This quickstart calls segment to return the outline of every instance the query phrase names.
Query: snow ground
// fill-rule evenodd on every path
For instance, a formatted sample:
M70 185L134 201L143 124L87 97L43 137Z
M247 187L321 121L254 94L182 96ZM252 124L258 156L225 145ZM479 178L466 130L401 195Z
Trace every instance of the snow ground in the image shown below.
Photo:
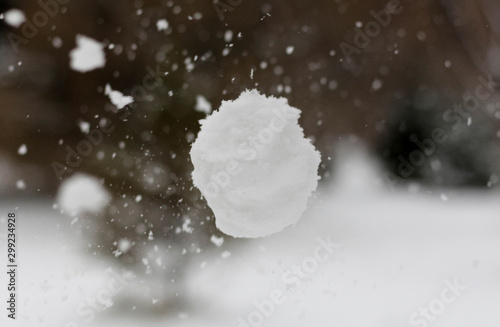
M121 270L103 259L91 257L83 252L87 242L85 237L76 235L70 224L71 220L52 209L52 201L13 200L0 202L0 212L4 213L19 205L20 320L5 326L49 326L53 327L98 326L137 326L142 323L151 326L239 326L238 318L246 319L250 316L257 320L254 326L293 326L390 327L410 326L409 317L420 308L432 304L441 311L429 325L434 327L461 326L487 327L500 325L500 255L500 204L498 192L443 190L410 194L406 191L360 190L339 191L342 187L321 190L302 219L295 225L267 238L228 242L228 236L221 247L203 253L193 261L184 297L190 301L190 307L175 315L139 314L135 311L116 306L102 312L96 312L93 319L82 319L75 310L90 297L96 297L115 277L105 269ZM447 287L445 280L457 282L467 288L441 309L437 300ZM314 265L312 259L318 246L318 237L326 241L328 237L339 246L324 260ZM300 281L293 283L283 281L283 273L300 264L309 265L310 273L305 272ZM254 301L267 304L275 292L282 292L280 299L285 303L275 304L268 317L258 314ZM5 236L2 234L2 253L5 253ZM0 285L6 285L6 278L2 274ZM5 314L1 314L0 323L4 327ZM3 220L0 225L3 234L6 228Z

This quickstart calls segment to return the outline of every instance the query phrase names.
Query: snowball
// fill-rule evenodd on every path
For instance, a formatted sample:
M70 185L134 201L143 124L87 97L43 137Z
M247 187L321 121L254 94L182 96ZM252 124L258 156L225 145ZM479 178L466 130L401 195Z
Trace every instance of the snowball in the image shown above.
M195 110L201 112L203 112L207 114L210 114L212 110L212 107L210 103L204 96L200 95L199 94L196 98L196 103Z
M110 197L108 193L98 180L98 179L92 176L81 174L76 174L63 182L58 191L57 200L60 208L72 215L74 215L85 212L96 213L100 212L109 202Z
M70 52L70 58L71 60L70 65L73 70L81 72L87 72L95 69L104 67L106 62L104 50L103 51L104 46L100 43L93 39L83 35L77 35L76 37L77 47Z
M24 14L21 10L16 9L12 9L6 12L5 13L5 22L13 27L17 28L21 26L26 20L26 18Z
M106 84L105 89L105 93L109 98L112 103L118 108L116 109L123 109L126 105L131 104L134 100L132 96L126 96L120 92L112 89L109 84Z
M266 97L254 90L244 92L235 101L223 101L219 110L201 122L201 130L192 146L190 154L194 169L192 175L195 186L199 188L215 214L217 227L223 232L234 237L262 237L278 232L297 221L306 209L308 199L317 186L318 176L317 171L320 161L320 154L304 136L302 128L297 124L301 111L290 106L285 98Z

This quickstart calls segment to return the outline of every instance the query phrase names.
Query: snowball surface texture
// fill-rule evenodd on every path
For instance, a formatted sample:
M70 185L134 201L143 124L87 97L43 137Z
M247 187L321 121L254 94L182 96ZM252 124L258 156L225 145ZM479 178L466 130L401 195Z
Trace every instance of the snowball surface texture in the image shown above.
M235 101L223 101L220 109L201 122L201 129L190 153L194 169L192 176L195 185L201 191L215 215L217 227L223 232L234 237L242 237L253 238L266 236L280 231L287 226L296 223L306 209L308 199L317 186L319 177L317 172L320 161L320 154L305 136L298 122L301 111L290 106L285 98L266 97L254 90L243 92Z

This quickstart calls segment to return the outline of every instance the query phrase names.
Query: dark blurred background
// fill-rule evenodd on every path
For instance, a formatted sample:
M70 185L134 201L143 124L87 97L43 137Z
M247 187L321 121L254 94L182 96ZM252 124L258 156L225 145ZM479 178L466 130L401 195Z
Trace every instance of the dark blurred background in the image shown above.
M405 0L393 2L401 10L366 41L368 22L377 21L371 12L380 13L390 1L320 0L259 1L237 0L132 1L64 0L54 16L29 37L23 36L23 26L16 28L0 20L0 194L6 198L12 196L54 196L61 182L53 170L53 162L65 163L67 145L75 148L85 136L80 124L89 123L92 130L105 119L117 127L76 169L63 173L63 180L77 172L91 174L101 179L114 198L99 223L82 220L81 226L97 245L91 251L111 254L117 241L125 237L135 242L131 251L117 258L127 265L141 264L138 259L147 248L147 230L152 229L177 251L195 252L209 242L211 235L219 235L214 226L212 213L190 179L192 168L188 153L205 113L195 110L197 97L204 96L216 110L223 100L235 99L244 89L256 88L264 94L287 97L292 105L302 110L301 125L323 155L322 182L326 184L336 160L336 146L339 141L364 145L385 165L383 177L389 186L413 181L424 185L439 186L493 188L499 177L500 97L495 79L500 81L500 2L489 0ZM104 68L84 73L71 70L69 52L76 47L76 34L85 35L105 45L106 63ZM106 84L126 95L133 95L134 88L141 86L149 70L164 72L160 83L125 109L130 113L125 120L103 92ZM15 8L22 10L29 22L43 8L35 1L1 1L0 13ZM417 144L432 138L437 128L445 141L423 149ZM481 85L484 99L470 105L466 103ZM177 233L188 218L195 230L191 233ZM190 257L178 255L176 273L182 275L182 262ZM23 37L24 41L13 47L10 33ZM158 29L157 22L164 19L168 22L168 29ZM409 162L415 170L400 169L403 161ZM17 151L25 143L28 152L22 156ZM415 157L414 150L424 153L421 161ZM356 40L365 42L362 47L356 46ZM143 201L133 201L139 193ZM347 58L345 52L354 47Z

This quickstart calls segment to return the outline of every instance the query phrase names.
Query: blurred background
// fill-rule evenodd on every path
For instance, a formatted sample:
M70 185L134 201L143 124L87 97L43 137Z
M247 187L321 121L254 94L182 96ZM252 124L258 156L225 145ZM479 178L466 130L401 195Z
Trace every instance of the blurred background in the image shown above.
M499 269L500 261L492 254L499 241L498 183L500 170L500 1L489 0L311 1L186 0L84 1L78 0L4 1L0 2L0 186L2 212L19 210L21 259L24 264L19 324L23 326L151 325L284 326L332 325L351 326L426 326L423 322L411 324L409 316L441 293L444 278L467 280L470 292L448 306L441 318L430 321L436 326L491 326L499 323L500 315L490 308L498 304L500 281L489 274ZM262 94L286 97L291 105L302 110L300 125L322 155L320 187L301 223L267 239L241 240L225 236L215 228L213 213L191 181L190 145L199 131L199 122L224 101L235 99L245 89L258 89ZM312 254L319 238L327 235L342 248L310 275L299 278L306 282L289 292L289 284L281 282L282 273ZM100 44L106 61L87 72L74 68L71 55L82 35ZM287 289L289 300L270 314L251 314L273 289ZM124 289L93 306L88 303L120 275ZM106 86L134 99L122 109L112 98ZM81 142L109 126L113 129L85 150ZM99 51L84 53L82 58L92 61Z

